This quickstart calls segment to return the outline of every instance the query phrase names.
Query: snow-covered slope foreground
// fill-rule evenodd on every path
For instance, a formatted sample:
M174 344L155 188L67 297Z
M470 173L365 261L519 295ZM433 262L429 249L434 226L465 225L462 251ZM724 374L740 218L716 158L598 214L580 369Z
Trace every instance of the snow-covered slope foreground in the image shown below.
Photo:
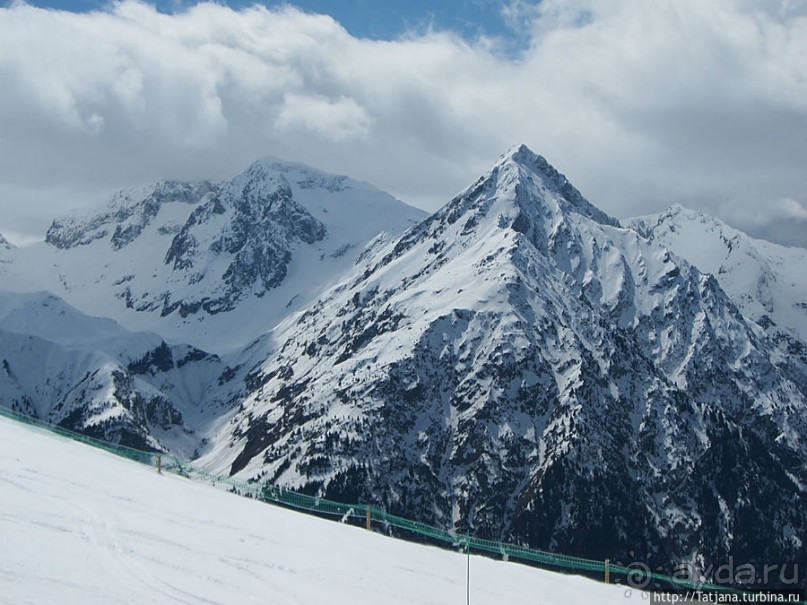
M84 315L54 295L47 293L18 294L0 291L0 405L88 435L141 448L170 449L180 455L191 456L218 417L226 414L230 405L227 401L230 385L237 389L236 371L221 377L227 369L219 357L186 345L169 345L155 333L127 331L111 320Z
M268 158L255 162L243 173L225 182L165 183L118 192L104 211L54 220L44 244L2 252L0 259L11 260L0 267L4 290L50 290L87 314L114 318L129 329L156 331L171 342L187 342L209 351L219 352L241 346L274 326L280 319L309 302L354 262L366 243L383 232L396 236L426 215L365 183L325 173L303 165Z
M159 475L152 469L0 417L0 602L18 604L79 604L204 603L293 605L312 604L438 604L466 602L466 556L434 548L401 542L359 529L277 508L173 476ZM472 556L470 564L471 601L476 604L567 605L574 602L595 605L647 602L637 592L626 598L625 589L588 580Z
M487 537L595 559L642 560L669 573L674 562L716 568L730 560L757 565L807 560L807 381L798 364L772 346L760 327L745 320L714 279L598 210L542 158L520 146L446 206L397 240L370 252L354 273L276 331L277 349L252 378L243 411L232 419L229 438L218 441L199 461L218 471L273 482L342 501L372 502L406 517Z
M630 219L626 224L697 266L700 270L714 275L723 289L739 307L746 316L768 328L774 325L789 330L807 344L807 249L782 246L753 238L732 228L716 218L675 205L663 213Z

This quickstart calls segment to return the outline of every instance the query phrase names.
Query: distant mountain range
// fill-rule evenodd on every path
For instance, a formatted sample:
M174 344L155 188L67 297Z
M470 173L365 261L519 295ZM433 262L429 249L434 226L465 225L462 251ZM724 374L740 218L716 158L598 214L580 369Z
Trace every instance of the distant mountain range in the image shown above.
M271 329L290 312L299 310L355 261L367 243L382 232L395 237L427 215L366 183L324 173L303 165L266 158L252 164L245 172L228 181L187 183L166 182L117 193L106 209L53 221L44 243L5 253L12 260L0 269L6 288L21 290L47 289L89 314L114 318L131 330L155 330L170 341L187 342L216 352L238 348Z
M705 569L732 560L758 565L807 559L807 344L807 282L802 271L806 252L754 240L714 219L676 207L661 215L620 222L593 206L543 158L522 146L508 151L491 170L430 217L363 183L271 159L257 162L236 178L220 183L167 183L118 194L107 209L84 217L55 220L43 245L1 250L0 276L6 290L43 293L0 295L0 393L5 404L92 434L194 456L199 465L344 501L371 502L411 518L574 555L644 563L667 570L679 562Z

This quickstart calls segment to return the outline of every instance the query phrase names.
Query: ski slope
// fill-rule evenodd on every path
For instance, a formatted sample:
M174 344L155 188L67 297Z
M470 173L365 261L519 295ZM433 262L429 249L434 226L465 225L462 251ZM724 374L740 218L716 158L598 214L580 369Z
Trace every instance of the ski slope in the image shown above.
M379 534L278 508L171 475L158 475L153 469L5 418L0 420L0 603L31 604L153 603L314 604L431 604L466 603L466 557L461 554L391 539ZM550 605L646 602L642 594L584 579L473 556L470 560L470 603Z

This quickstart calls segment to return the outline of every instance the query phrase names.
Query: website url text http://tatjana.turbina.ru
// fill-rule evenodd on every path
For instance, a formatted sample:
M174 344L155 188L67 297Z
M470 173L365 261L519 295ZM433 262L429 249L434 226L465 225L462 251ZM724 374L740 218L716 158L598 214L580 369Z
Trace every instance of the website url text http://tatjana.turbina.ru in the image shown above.
M651 593L650 598L651 603L683 605L690 603L739 604L794 604L804 602L804 591L791 589L777 590L756 590L740 592L735 592L708 590L690 589L688 590L677 590L663 591Z

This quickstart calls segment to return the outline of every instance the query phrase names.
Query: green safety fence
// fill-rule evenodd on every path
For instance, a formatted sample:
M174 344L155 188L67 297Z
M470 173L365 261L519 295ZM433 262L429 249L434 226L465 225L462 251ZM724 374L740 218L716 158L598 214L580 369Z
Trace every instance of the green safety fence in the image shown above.
M87 436L41 420L28 415L22 414L0 406L0 415L27 424L39 427L68 438L115 454L144 464L155 465L155 457L160 452L149 452L105 441Z
M320 515L338 517L343 521L350 519L363 521L369 529L371 523L401 530L469 552L484 553L509 560L513 559L539 566L570 572L586 572L590 576L596 573L600 578L618 582L622 578L634 587L698 589L738 592L729 588L651 571L645 567L629 566L603 561L565 555L507 543L474 537L393 515L374 505L341 503L272 485L240 480L230 477L211 474L195 467L190 463L164 453L143 451L86 436L0 406L0 415L41 428L140 463L156 466L162 471L174 473L193 479L222 485L241 495Z

